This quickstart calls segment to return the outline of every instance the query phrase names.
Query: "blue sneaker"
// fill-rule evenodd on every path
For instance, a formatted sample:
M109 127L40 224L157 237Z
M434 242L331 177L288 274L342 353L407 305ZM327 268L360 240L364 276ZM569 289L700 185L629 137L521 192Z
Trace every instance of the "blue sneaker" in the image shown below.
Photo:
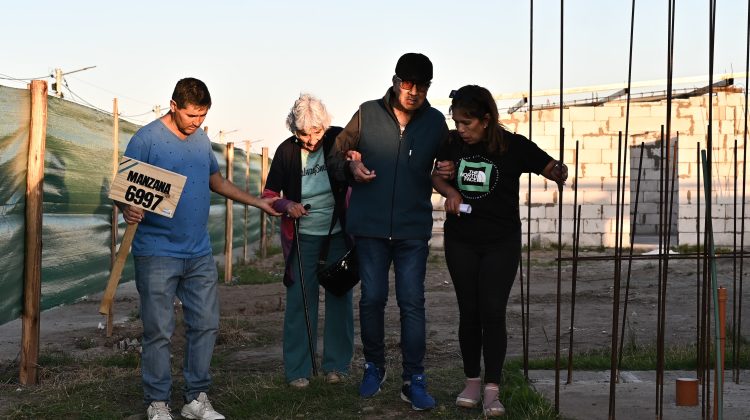
M401 398L403 401L411 403L413 409L419 411L431 409L435 407L436 403L433 397L428 394L426 387L426 378L424 374L412 375L411 383L409 384L405 383L402 387L401 394Z
M362 381L359 388L360 397L368 398L377 394L380 390L382 385L386 378L385 370L377 368L375 364L370 362L366 362Z

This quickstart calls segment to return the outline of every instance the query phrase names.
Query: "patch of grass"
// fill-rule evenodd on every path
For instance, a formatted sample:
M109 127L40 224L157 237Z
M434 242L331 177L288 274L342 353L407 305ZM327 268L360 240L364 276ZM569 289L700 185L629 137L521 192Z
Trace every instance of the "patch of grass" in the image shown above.
M562 245L553 242L549 244L549 248L555 250L559 249L560 248L563 250L570 249L571 246L565 242L562 243Z
M285 383L280 365L263 373L242 370L218 356L212 369L214 381L211 392L211 397L215 407L229 418L248 419L290 419L295 418L318 419L405 418L416 416L434 419L482 419L481 408L467 409L456 407L453 401L463 385L464 375L460 367L432 369L428 371L429 390L437 400L438 406L429 412L417 413L399 398L401 382L395 364L381 392L375 397L368 399L359 398L357 390L362 371L356 368L342 383L334 385L326 384L322 376L313 378L309 387L302 390L293 390ZM45 369L40 386L26 390L20 402L11 402L6 412L9 419L53 419L66 418L89 419L118 419L142 414L140 371L131 367L101 367L112 360L85 363L73 359L69 365ZM526 383L517 365L506 367L501 398L507 410L506 419L555 419L554 408ZM182 405L180 396L181 378L176 374L172 402L173 412L177 413ZM173 366L179 366L181 362L174 359Z
M704 246L691 245L687 245L683 244L684 245L675 246L671 248L671 249L683 254L690 253L700 253L704 252L705 248ZM733 248L728 247L717 246L714 250L716 254L729 254L733 253Z
M579 252L594 252L601 253L606 252L607 248L603 246L589 246L587 247L581 246L579 250Z
M211 364L212 374L213 376L213 371L217 366L221 366L227 363L227 354L219 352L220 351L215 350L212 355Z
M534 251L540 250L544 249L541 242L541 238L538 236L536 236L531 239L531 250ZM524 252L528 250L529 247L527 243L522 246L522 249Z
M97 344L96 340L90 337L77 337L73 339L74 343L74 346L78 349L82 350L86 350L94 347L98 345Z
M676 247L677 252L681 254L695 253L702 252L703 248L702 246L682 244Z
M107 367L112 367L128 369L134 369L139 367L141 358L139 354L134 352L128 352L126 353L118 354L101 358L96 361L100 366Z
M219 321L219 335L216 339L216 345L240 346L248 344L252 342L249 334L251 330L250 321L236 317L230 318L221 318Z
M19 373L19 367L16 360L6 363L0 363L0 384L12 384L17 382Z
M133 322L139 320L140 318L140 312L138 309L134 309L130 311L128 315L128 320L129 322Z
M283 268L281 273L271 273L259 269L252 265L235 265L233 268L233 277L236 279L230 285L249 285L266 284L280 282L283 275ZM224 285L224 275L223 270L219 270L219 283Z
M279 254L283 251L280 245L271 245L267 247L266 252L266 257L270 257L274 255ZM255 254L256 258L261 258L261 249L256 249Z
M234 372L229 372L218 379L221 396L217 396L215 406L229 418L277 419L282 418L331 419L388 418L408 418L416 415L409 405L399 399L401 383L398 373L394 373L386 380L380 393L370 399L363 399L358 396L357 389L360 380L359 371L348 376L343 383L332 385L326 384L322 377L314 378L308 388L301 390L291 390L281 377L281 373L273 374L250 375ZM419 417L442 419L474 419L483 418L481 408L467 409L456 407L453 401L463 385L464 377L462 369L458 368L430 369L428 373L429 391L436 398L437 407L431 411L419 413ZM505 419L556 419L554 408L528 385L517 368L512 368L505 375L501 398L507 411Z
M554 258L544 259L531 259L531 265L532 269L538 267L557 267L558 263L555 256ZM561 266L564 268L573 266L571 261L563 261ZM526 264L526 260L524 259L523 263ZM565 255L562 256L565 258Z
M5 414L7 419L59 419L63 418L88 419L121 419L142 412L142 395L139 371L132 369L105 369L95 366L89 367L76 364L63 369L43 370L40 375L40 385L33 388L26 388L21 394L22 402L9 405Z
M232 348L247 346L265 346L281 339L279 333L275 333L263 329L257 325L252 324L250 321L237 317L224 317L220 319L219 335L215 344L222 345Z
M44 352L39 355L37 363L41 366L53 367L56 366L66 366L74 363L73 357L66 353L60 350L53 350L55 351Z
M636 346L632 344L627 344L624 349L620 370L652 370L656 369L657 350L655 346ZM664 356L665 370L691 370L697 367L696 350L695 345L677 345L665 348ZM610 369L611 356L609 348L602 348L574 354L572 367L576 370L605 370ZM554 369L555 365L554 357L529 360L529 369ZM743 345L740 349L739 366L743 369L750 368L750 348ZM726 352L726 369L732 369L731 352L731 346L728 342ZM567 369L567 352L561 356L561 369ZM713 353L710 359L713 363Z

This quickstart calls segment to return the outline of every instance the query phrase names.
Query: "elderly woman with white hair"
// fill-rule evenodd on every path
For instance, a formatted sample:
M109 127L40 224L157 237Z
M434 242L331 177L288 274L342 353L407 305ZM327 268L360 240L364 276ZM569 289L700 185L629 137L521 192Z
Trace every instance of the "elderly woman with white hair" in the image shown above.
M319 293L317 270L322 247L328 246L327 264L331 264L341 258L348 250L344 230L347 184L335 182L333 178L328 176L326 157L341 128L330 126L331 118L322 102L311 94L301 94L289 112L286 123L293 135L282 142L276 150L262 197L282 197L273 203L274 209L283 213L281 225L281 241L286 264L283 283L287 286L283 339L283 354L285 377L290 386L300 389L308 386L312 368L303 303L302 290L298 283L300 274L295 240L299 241L304 286L309 313L312 342L316 347ZM327 383L339 383L348 372L353 354L353 319L352 290L340 297L328 291L325 292L325 312L322 367ZM299 238L295 238L295 219L298 223Z

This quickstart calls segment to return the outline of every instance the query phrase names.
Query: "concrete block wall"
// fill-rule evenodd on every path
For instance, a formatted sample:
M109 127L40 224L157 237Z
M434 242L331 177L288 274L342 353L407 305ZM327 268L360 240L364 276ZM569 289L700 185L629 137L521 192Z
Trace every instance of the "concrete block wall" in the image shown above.
M625 131L626 101L617 101L598 106L580 106L563 110L563 126L565 130L564 159L569 168L569 180L563 191L562 244L569 246L573 240L574 176L578 160L578 183L577 204L581 206L580 245L590 247L615 246L617 194L618 131ZM677 163L673 194L672 223L672 245L695 245L704 230L705 201L702 169L697 160L699 149L705 149L708 120L708 95L673 100L670 145L677 144ZM735 210L740 218L743 162L744 94L738 87L715 93L713 98L712 197L712 223L717 246L731 246L735 236L739 237L740 219L735 223ZM667 101L630 102L629 136L625 166L623 245L629 246L631 214L634 209L640 145L644 142L644 153L638 201L637 235L657 235L659 222L659 200L663 186L660 182L661 126L666 124ZM532 245L547 246L558 242L558 208L559 194L556 184L532 173L530 191L528 175L522 175L520 185L520 213L523 225L523 244L528 242L526 230L530 225ZM545 109L500 115L501 123L510 131L528 136L530 118L532 127L532 140L555 159L559 157L560 109ZM444 217L441 196L433 194L435 228L432 244L442 244L442 224ZM735 200L735 139L737 139L737 196ZM700 217L696 221L700 199ZM698 188L698 175L702 181ZM750 217L750 207L745 213Z

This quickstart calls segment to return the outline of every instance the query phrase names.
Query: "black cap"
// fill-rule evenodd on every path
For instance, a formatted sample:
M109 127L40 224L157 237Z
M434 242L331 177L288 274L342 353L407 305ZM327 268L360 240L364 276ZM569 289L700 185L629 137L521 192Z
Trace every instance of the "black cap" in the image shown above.
M413 81L418 83L422 83L431 81L433 77L433 66L430 60L425 55L418 53L406 53L399 58L395 70L396 76L403 80Z

